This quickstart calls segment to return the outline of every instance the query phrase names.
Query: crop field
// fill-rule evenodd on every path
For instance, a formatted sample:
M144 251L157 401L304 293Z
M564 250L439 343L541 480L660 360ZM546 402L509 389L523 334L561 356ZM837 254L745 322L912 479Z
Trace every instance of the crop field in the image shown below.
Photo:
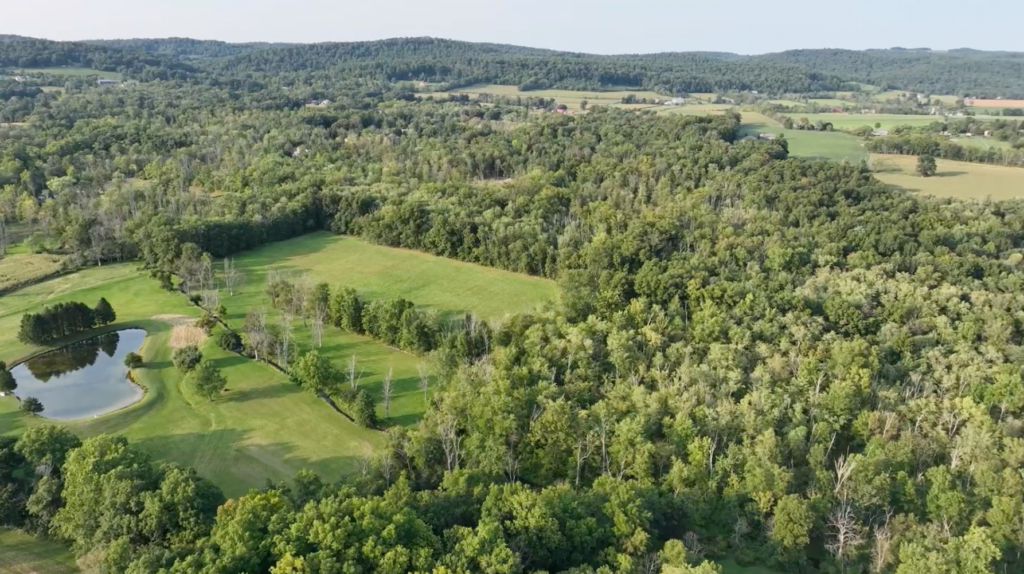
M1024 107L1024 99L1013 100L983 99L970 99L965 100L965 104L970 107L989 108L1020 108Z
M237 329L244 325L246 310L262 306L274 320L278 320L265 294L265 282L269 271L280 271L291 278L306 274L315 282L326 282L333 287L351 287L368 299L404 298L422 307L455 319L468 311L491 321L501 320L506 314L532 311L557 298L557 286L551 281L406 250L373 245L357 238L317 233L264 247L236 258L236 265L245 275L245 282L230 296L223 294L221 300L228 310L228 322ZM341 370L346 368L353 355L363 375L359 384L374 396L380 398L383 377L390 371L395 385L389 419L384 421L382 408L378 403L378 414L383 424L412 425L425 411L425 395L419 388L419 367L429 368L429 360L390 347L366 337L350 334L329 326L323 331L323 346L318 350ZM312 347L311 331L299 319L293 325L297 347L305 351Z
M55 67L53 68L33 68L17 70L16 74L25 74L23 75L38 74L60 75L80 77L97 76L120 81L122 78L121 74L116 72L108 72L87 68L65 67Z
M62 256L43 254L16 253L0 258L0 292L11 287L49 275L59 270L63 260Z
M793 130L785 130L780 123L762 114L754 112L743 112L743 123L740 135L756 135L760 133L768 133L777 135L783 132L789 143L790 155L796 157L827 159L841 161L859 162L866 159L868 155L859 139L851 135L839 132L824 132Z
M829 114L787 114L796 122L805 117L812 123L819 121L832 123L835 129L845 129L866 126L874 127L876 123L881 124L881 128L890 129L899 125L924 126L939 121L943 121L941 117L925 115L875 114L827 113Z
M14 339L21 314L58 301L78 300L92 304L102 296L108 299L119 316L113 328L141 327L149 333L140 352L146 365L135 372L146 393L142 400L128 408L93 419L71 422L67 426L83 437L106 433L125 435L155 459L194 467L232 497L264 484L266 479L281 480L292 478L300 469L309 468L330 481L355 471L381 439L380 433L355 426L314 396L299 389L282 374L265 365L222 351L208 341L201 351L220 368L227 379L228 391L211 402L196 396L171 362L171 324L155 316L173 314L196 317L197 313L181 295L162 291L156 281L128 265L114 265L78 272L17 291L0 298L0 359L11 362L39 350ZM0 398L0 434L18 434L25 426L48 423L45 418L25 415L17 411L18 401L11 397Z
M482 93L497 95L547 98L554 99L557 103L566 105L570 110L579 111L581 102L585 100L591 105L622 106L622 98L631 94L638 98L657 99L671 99L671 96L643 90L626 90L604 92L560 90L540 90L522 91L516 86L493 84L486 84L466 87L446 92L423 93L421 97L432 96L443 97L449 94L466 94L474 97Z
M69 549L49 541L35 538L17 531L0 529L0 573L7 574L74 574L80 571L75 565L74 557Z
M1024 198L1024 168L941 160L937 160L938 173L934 176L925 178L916 174L916 156L908 156L871 154L871 165L877 178L884 182L906 190L941 197L976 200L1003 200Z

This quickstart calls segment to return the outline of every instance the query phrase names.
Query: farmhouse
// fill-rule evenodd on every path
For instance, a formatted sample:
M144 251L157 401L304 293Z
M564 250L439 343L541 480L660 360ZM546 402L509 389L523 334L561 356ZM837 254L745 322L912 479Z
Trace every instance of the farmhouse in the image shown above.
M758 134L758 139L769 141L772 141L776 139L776 136L772 134L762 133Z
M685 99L676 97L670 100L665 101L663 105L674 106L679 106L685 104Z

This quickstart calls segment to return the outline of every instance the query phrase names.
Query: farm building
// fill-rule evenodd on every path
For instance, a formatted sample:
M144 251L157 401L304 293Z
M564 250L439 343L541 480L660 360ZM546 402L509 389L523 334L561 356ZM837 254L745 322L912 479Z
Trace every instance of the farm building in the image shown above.
M673 99L665 101L663 105L674 106L679 106L685 104L685 98L673 98Z
M872 135L875 136L885 136L889 135L889 131L886 129L879 129L872 131Z
M111 79L103 78L99 78L101 79L97 80L97 85L102 86L112 86L116 85L116 81Z

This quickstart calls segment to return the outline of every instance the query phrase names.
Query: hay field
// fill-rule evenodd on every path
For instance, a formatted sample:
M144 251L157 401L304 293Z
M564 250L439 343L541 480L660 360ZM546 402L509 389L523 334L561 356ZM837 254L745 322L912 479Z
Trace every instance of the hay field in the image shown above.
M910 156L871 154L870 164L879 180L902 189L928 195L969 200L1007 200L1024 198L1024 168L952 161L937 159L938 173L934 176L925 178L916 174L917 156Z

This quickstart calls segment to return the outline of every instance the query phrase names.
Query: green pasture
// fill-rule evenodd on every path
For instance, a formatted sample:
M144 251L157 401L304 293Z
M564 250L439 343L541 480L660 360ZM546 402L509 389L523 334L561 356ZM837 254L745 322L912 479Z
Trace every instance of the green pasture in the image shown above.
M95 76L120 81L123 76L119 73L102 71L88 68L72 67L53 67L51 68L29 68L17 70L15 73L19 75L46 74L60 76L84 77Z
M857 162L867 159L868 155L859 138L840 132L821 132L784 129L780 123L760 113L743 111L742 115L743 121L741 128L741 136L769 133L775 135L784 134L789 144L790 156L799 157Z
M57 255L24 253L19 249L11 249L8 255L0 258L0 291L30 281L52 274L60 269L63 258Z
M36 538L17 531L0 529L0 573L7 574L74 574L80 571L75 565L74 557L69 549L53 542Z
M156 281L126 264L85 270L11 293L0 299L0 359L11 362L41 350L14 340L21 314L57 301L76 300L92 303L105 296L119 315L114 328L140 327L149 333L141 350L146 365L135 373L146 394L140 402L125 409L93 419L72 422L66 425L82 437L108 433L123 434L158 461L168 461L194 467L233 497L268 480L291 479L300 469L312 469L331 481L355 471L382 437L378 432L360 428L331 409L326 403L296 387L282 374L265 365L221 350L208 341L202 349L205 357L216 362L227 379L227 391L211 402L196 396L171 363L171 324L153 317L167 314L193 316L197 314L182 295L160 290ZM0 398L0 434L18 434L25 426L48 423L45 418L20 414L16 398Z
M228 321L234 328L242 329L247 309L264 307L273 322L280 322L280 316L271 306L265 292L266 275L273 270L294 279L306 274L313 283L326 282L333 288L350 286L369 299L404 298L427 310L433 310L453 319L469 312L494 322L509 314L533 311L557 300L557 286L552 281L438 257L415 251L378 246L353 237L316 233L264 247L237 257L234 264L245 274L245 282L235 289L233 297L223 292L221 300L228 310ZM425 409L425 395L419 388L419 367L429 368L429 360L384 345L369 338L348 333L329 326L324 329L323 346L318 350L338 368L345 371L352 356L356 357L358 371L364 373L359 384L377 398L379 416L385 425L413 425ZM313 347L312 332L300 319L293 322L295 343L300 353ZM383 420L382 381L390 370L395 385L388 420Z
M938 173L934 176L925 178L916 174L917 157L911 156L871 154L871 165L878 179L893 186L910 191L933 196L972 200L1003 200L1024 198L1024 168L942 160L937 160Z
M621 106L622 98L630 94L634 95L639 99L645 98L649 100L658 99L662 100L671 99L672 96L649 91L624 89L613 91L536 90L522 91L516 86L493 84L480 84L446 92L423 93L423 97L428 96L443 97L449 94L464 94L474 97L482 93L497 95L547 98L554 99L557 103L564 104L571 110L578 111L583 100L588 101L589 105Z
M865 126L875 127L876 123L881 124L881 128L888 129L901 125L920 126L925 126L935 122L945 120L941 116L921 115L875 114L830 113L820 114L805 114L796 113L787 115L792 118L794 122L799 122L803 118L807 118L812 124L819 121L832 123L835 129L850 129Z

